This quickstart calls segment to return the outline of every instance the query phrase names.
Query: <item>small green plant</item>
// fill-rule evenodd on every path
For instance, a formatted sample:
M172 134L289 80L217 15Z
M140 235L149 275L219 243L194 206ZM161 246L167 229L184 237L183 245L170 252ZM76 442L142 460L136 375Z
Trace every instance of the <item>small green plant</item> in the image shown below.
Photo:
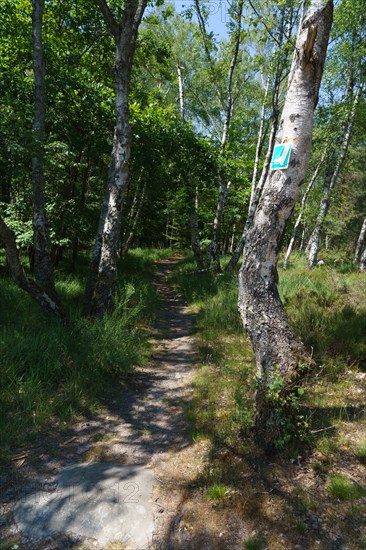
M361 463L366 464L366 440L365 440L358 445L355 451L355 456Z
M301 388L289 388L285 380L278 372L274 372L268 384L267 400L271 402L275 408L276 412L281 418L281 424L282 436L276 440L274 444L276 449L283 450L287 444L295 442L303 442L307 440L308 436L309 423L304 414L301 414L301 400L306 392Z
M328 489L331 495L343 501L355 500L355 499L359 498L365 494L365 490L351 480L346 478L341 475L335 475L330 478L330 481Z
M224 485L219 483L214 483L207 488L207 498L210 500L222 500L226 497L227 497L230 492L228 488Z
M307 527L306 523L302 520L298 520L295 525L295 528L297 532L301 535L305 535L307 531Z
M256 535L254 536L249 538L245 541L244 542L244 549L247 550L261 550L263 549L265 545L263 540Z

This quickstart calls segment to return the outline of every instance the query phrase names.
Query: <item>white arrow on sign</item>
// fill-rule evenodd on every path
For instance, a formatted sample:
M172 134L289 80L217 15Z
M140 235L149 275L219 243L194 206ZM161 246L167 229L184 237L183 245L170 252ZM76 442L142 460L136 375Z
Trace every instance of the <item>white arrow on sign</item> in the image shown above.
M288 168L292 147L292 143L284 143L275 146L272 158L271 165L271 169L274 170L282 169L283 170Z

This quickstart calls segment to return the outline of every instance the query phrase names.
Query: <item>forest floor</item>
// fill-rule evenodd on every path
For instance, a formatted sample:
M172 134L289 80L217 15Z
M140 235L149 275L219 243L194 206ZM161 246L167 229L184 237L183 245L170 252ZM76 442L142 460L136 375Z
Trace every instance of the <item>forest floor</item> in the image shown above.
M11 467L2 468L0 475L1 504L0 523L0 549L45 550L102 548L107 550L138 549L117 541L104 545L73 532L42 539L30 539L20 532L14 521L14 509L29 484L45 492L52 492L59 471L76 464L140 465L154 472L153 495L154 536L148 547L154 550L241 550L286 550L340 550L364 548L362 540L365 527L366 483L364 462L347 446L345 437L336 444L327 420L319 426L319 435L326 437L322 444L289 457L281 454L265 457L256 451L242 429L250 415L251 386L255 375L253 357L241 328L238 334L227 329L237 322L235 284L222 278L213 283L213 298L202 302L204 318L196 320L197 307L188 308L179 296L179 291L172 289L179 257L160 260L153 283L160 298L155 324L148 329L154 352L150 363L136 369L123 391L117 390L112 395L106 394L96 412L67 425L51 425L32 445L13 457ZM366 377L363 372L354 374L355 398L351 404L350 385L340 384L334 405L348 401L338 429L346 429L350 441L363 441L365 425L363 399ZM203 294L200 284L208 284L196 276L182 274L182 278L192 291ZM200 323L211 327L209 335L202 337ZM352 409L358 414L345 422L343 416ZM334 386L327 381L329 393ZM319 387L312 384L309 393ZM322 397L324 387L320 385L319 392ZM327 396L327 407L333 405Z
M207 442L192 443L185 411L190 400L195 348L192 334L192 317L184 303L166 283L167 277L179 258L159 261L153 284L159 296L159 308L156 321L151 330L151 340L155 351L148 365L137 369L122 394L104 397L98 412L62 428L58 425L52 426L35 441L32 447L14 455L10 468L2 468L0 477L1 493L0 548L27 549L91 548L102 547L96 540L88 539L77 533L69 532L40 539L20 532L14 520L14 510L18 502L29 490L52 494L60 471L75 464L104 463L141 465L153 469L155 480L153 490L154 535L149 548L235 548L238 542L238 529L228 529L227 517L219 513L215 518L211 506L204 498L187 499L187 488L193 485L207 464L210 449ZM115 541L104 548L129 548L125 544Z

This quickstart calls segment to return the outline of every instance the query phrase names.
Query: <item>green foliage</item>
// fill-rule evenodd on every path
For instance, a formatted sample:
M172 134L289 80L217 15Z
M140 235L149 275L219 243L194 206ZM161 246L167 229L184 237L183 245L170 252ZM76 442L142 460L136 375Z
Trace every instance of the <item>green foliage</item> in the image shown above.
M313 350L315 359L321 363L331 365L337 359L341 366L345 364L357 365L363 369L365 365L365 359L366 346L363 336L366 330L366 310L362 301L356 296L363 296L366 290L364 277L358 273L346 274L338 273L334 270L320 268L309 272L301 266L281 273L279 287L281 296L295 331L299 334L308 348Z
M206 495L209 500L222 500L227 496L229 491L227 487L225 485L217 483L214 483L207 488Z
M262 550L265 546L263 539L262 539L256 535L253 535L255 536L249 538L244 541L243 548L246 550Z
M333 497L337 498L343 501L352 501L365 495L365 490L351 480L346 478L341 475L335 475L330 477L330 481L328 489L330 493Z
M305 393L304 389L297 387L289 387L283 377L275 370L272 375L266 386L266 399L270 402L270 406L274 409L281 420L281 437L275 440L274 444L276 449L282 450L291 443L294 444L307 441L309 437L309 418L305 414L301 406L301 401Z
M363 441L356 446L355 452L355 456L361 463L366 464L366 441Z

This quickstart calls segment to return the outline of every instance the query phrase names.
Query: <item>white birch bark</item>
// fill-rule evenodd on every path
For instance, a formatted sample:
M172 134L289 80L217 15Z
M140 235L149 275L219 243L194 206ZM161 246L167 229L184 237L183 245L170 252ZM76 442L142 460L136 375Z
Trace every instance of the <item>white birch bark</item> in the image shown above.
M180 111L180 115L182 120L184 120L184 92L182 74L182 69L180 64L178 60L176 63L177 68L178 82L179 97Z
M366 272L366 247L365 247L362 253L360 260L360 272L362 273Z
M362 249L366 234L366 218L365 218L362 225L356 246L354 257L354 263L358 263L360 260Z
M120 235L121 215L123 195L128 179L128 164L130 156L131 142L131 132L129 118L129 90L132 66L138 30L148 0L127 0L124 6L121 22L117 22L105 0L95 0L101 11L114 38L116 51L114 71L115 77L116 101L116 119L109 175L104 200L102 205L86 290L84 313L93 316L102 317L107 310L112 308L113 304L115 287L117 280L117 260Z
M263 146L264 125L265 121L265 115L267 99L269 89L270 81L269 75L267 78L264 96L261 112L260 125L257 142L256 149L254 165L252 177L251 188L251 194L249 206L249 211L254 199L257 183L258 171L261 153Z
M327 175L324 182L323 193L315 226L307 247L308 253L308 265L311 270L317 265L317 261L320 241L320 237L323 226L331 204L331 196L338 179L340 171L346 157L351 136L356 109L363 89L363 82L361 81L358 87L353 101L344 135L340 153L337 159L337 153L335 150L331 160L332 164L328 168Z
M264 184L267 178L274 147L278 124L280 88L286 64L287 54L287 49L284 54L280 56L276 65L271 103L272 107L271 122L271 128L268 147L261 174L258 184L257 183L257 174L260 155L263 144L261 134L263 131L265 101L262 107L261 124L257 144L257 149L253 172L251 194L248 210L247 219L241 236L226 268L227 271L233 271L243 253L247 232L252 225L256 209L258 205L263 189ZM285 37L284 27L286 26L287 30L287 39L290 36L293 23L292 9L286 17L286 8L282 8L281 13L281 17L279 38L277 42L279 48L283 47L283 41ZM256 11L254 5L251 3L253 9Z
M215 263L215 267L218 273L221 271L220 259L219 240L219 235L224 207L229 190L231 185L230 181L226 183L221 179L221 176L219 176L220 182L220 188L218 201L213 225L212 234L212 239L211 243L208 248L206 266L209 268L211 264L211 260L213 259Z
M129 231L128 235L123 244L122 249L122 257L126 256L127 253L131 246L134 237L137 224L140 218L141 213L145 198L146 188L146 182L145 182L142 189L141 196L138 203L134 209L133 215L131 216L132 224Z
M285 256L283 265L283 269L287 270L288 266L289 260L297 234L304 212L306 204L307 199L312 189L326 158L327 148L325 148L322 155L321 159L317 166L311 179L308 185L302 198L301 203L300 211L296 220L291 237Z
M197 185L194 189L193 180L190 174L188 177L188 188L187 190L189 206L189 218L190 226L191 246L195 259L198 271L203 269L203 262L202 257L198 223L199 197L199 191Z
M259 445L266 449L271 447L276 439L282 436L282 413L271 400L268 386L273 379L280 376L287 388L299 375L299 365L309 362L303 346L296 338L287 319L277 288L278 278L277 267L278 257L286 223L292 212L301 190L311 152L313 115L317 102L333 15L333 1L312 0L309 8L304 15L296 44L286 97L276 143L292 142L292 152L288 169L272 171L268 175L252 226L249 230L245 244L243 264L239 273L239 311L255 352L258 374L255 410L255 438Z

